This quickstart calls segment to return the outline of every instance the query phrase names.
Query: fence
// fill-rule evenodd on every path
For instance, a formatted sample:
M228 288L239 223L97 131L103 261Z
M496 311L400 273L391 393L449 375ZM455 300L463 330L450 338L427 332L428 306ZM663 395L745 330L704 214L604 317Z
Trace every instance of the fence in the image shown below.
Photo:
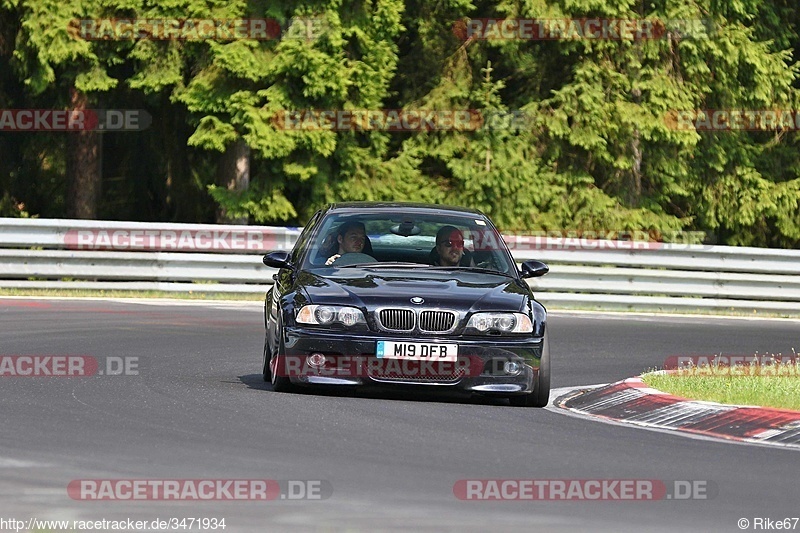
M291 249L301 229L295 228L92 221L0 218L0 288L30 288L242 293L264 293L271 286L274 270L263 265L260 258L266 250ZM547 276L528 280L540 301L556 308L711 311L730 310L750 314L800 315L800 251L734 247L651 243L644 246L622 241L588 241L509 237L507 241L517 262L536 258L549 264L551 270Z

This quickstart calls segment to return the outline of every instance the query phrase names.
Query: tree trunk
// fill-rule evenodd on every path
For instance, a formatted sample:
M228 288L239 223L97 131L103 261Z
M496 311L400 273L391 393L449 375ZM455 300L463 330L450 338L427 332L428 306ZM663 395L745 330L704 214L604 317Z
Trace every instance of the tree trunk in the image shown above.
M631 141L632 163L632 177L633 181L632 186L629 190L629 206L634 207L638 207L641 201L642 189L642 177L641 173L642 161L641 136L638 126L634 126L633 133L633 137ZM637 88L632 91L632 100L636 105L641 105L641 91ZM636 52L641 52L638 48Z
M161 141L165 143L163 152L165 159L166 219L175 222L208 222L212 217L216 218L215 211L215 204L206 191L197 186L193 180L187 147L187 142L192 130L187 131L187 113L184 108L170 102L169 94L165 91L161 97L160 106L161 111L156 142Z
M89 219L96 219L102 183L102 136L96 130L88 131L68 132L66 162L67 192L67 201L66 210L68 218ZM86 110L88 99L86 95L73 87L70 91L71 110Z
M630 205L633 207L638 207L641 200L642 188L642 178L641 174L642 154L640 144L640 133L637 127L634 130L634 136L631 143L633 161L632 162L632 172L633 182L632 193L629 199Z
M229 191L243 192L247 190L249 186L250 154L250 148L242 138L227 147L225 153L221 156L217 170L218 183L226 186ZM248 217L233 218L229 216L221 206L217 210L217 223L224 224L248 224Z

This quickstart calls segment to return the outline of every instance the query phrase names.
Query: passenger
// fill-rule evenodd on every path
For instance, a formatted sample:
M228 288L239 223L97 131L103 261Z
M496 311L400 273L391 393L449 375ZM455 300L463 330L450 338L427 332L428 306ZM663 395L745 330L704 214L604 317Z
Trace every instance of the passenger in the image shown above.
M363 253L367 238L364 224L360 222L351 221L343 224L339 228L337 232L338 252L327 259L324 265L330 265L343 254L348 253Z

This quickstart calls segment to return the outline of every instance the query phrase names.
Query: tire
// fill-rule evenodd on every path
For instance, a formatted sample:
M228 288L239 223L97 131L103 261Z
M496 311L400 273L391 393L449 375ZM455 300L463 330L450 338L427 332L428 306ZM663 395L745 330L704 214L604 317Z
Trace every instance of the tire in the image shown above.
M268 343L268 339L265 337L263 356L263 365L262 374L264 382L271 382L271 377L270 362L271 356L269 352Z
M271 380L274 392L291 392L295 389L291 382L290 378L273 374L272 373ZM280 365L282 361L278 357L276 368Z
M270 301L272 292L275 288L271 288L267 293L265 297L264 308L264 317L265 337L263 353L263 363L262 374L264 382L271 382L271 372L270 365L271 353L269 349L268 340L269 323L268 322L268 302Z
M544 407L549 403L550 387L550 365L549 342L547 333L545 332L539 370L534 383L534 391L530 394L509 397L509 401L512 406L519 407L535 407L540 408Z
M275 366L276 372L270 372L272 385L275 392L290 392L294 390L294 386L289 377L281 376L280 366L283 362L282 358L277 354L271 354L270 360L274 359L276 363ZM279 343L278 350L280 353L283 344L281 339ZM278 330L280 335L281 328L279 326ZM267 369L271 371L271 368Z

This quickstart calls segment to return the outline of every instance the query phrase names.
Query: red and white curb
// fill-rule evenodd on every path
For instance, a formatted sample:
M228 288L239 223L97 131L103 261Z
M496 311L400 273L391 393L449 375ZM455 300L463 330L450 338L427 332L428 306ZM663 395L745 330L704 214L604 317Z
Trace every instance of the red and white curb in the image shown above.
M708 437L719 438L741 442L773 445L800 449L800 411L748 406L728 405L680 398L649 387L637 377L590 389L578 388L559 397L553 402L555 406L578 414L651 428L678 431Z

